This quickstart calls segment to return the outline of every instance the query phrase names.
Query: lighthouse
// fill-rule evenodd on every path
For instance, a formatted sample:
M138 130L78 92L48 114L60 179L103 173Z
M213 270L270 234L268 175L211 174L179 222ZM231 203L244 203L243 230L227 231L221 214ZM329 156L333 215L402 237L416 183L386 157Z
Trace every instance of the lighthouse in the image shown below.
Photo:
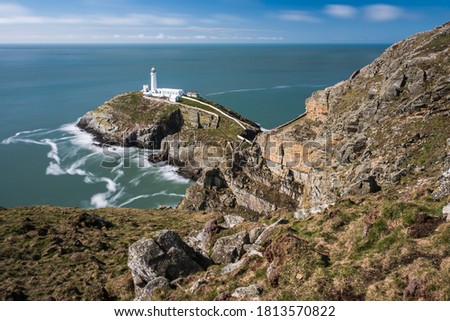
M156 71L154 67L152 67L150 75L150 84L151 86L150 91L152 94L156 94L158 92L157 83L157 76Z
M177 102L185 92L181 89L165 88L158 88L157 83L157 77L156 70L153 66L150 73L150 89L148 84L143 85L143 90L142 90L144 97L166 98L173 102Z

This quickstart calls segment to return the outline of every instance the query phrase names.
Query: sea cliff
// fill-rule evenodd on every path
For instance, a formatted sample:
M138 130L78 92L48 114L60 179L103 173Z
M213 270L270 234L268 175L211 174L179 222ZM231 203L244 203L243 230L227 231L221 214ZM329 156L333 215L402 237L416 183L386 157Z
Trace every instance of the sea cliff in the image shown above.
M349 79L314 93L306 102L306 113L280 127L261 133L257 125L213 102L182 100L178 105L157 99L145 100L140 93L128 93L115 98L80 119L79 126L97 135L99 141L118 145L160 149L150 160L171 162L187 170L196 181L189 189L177 209L166 208L143 211L128 209L89 210L48 207L2 209L1 245L2 267L1 289L2 299L75 299L202 300L449 300L450 243L450 65L448 61L450 46L450 22L429 31L414 35L390 47L372 63L353 72Z

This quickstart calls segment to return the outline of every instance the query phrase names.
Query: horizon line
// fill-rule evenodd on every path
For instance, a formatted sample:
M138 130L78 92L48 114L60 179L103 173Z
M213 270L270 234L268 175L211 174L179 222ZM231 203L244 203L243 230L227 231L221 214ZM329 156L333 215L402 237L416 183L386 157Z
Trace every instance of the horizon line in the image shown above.
M91 43L87 42L61 43L56 42L36 43L32 42L28 43L16 43L13 42L9 43L0 43L0 46L21 45L89 45L93 46L112 45L124 46L127 45L144 45L142 46L150 45L195 45L193 46L202 45L267 45L391 45L397 42L286 42L282 43L272 42L255 42L253 43L233 42L213 43L215 42L199 43L178 42L170 43L159 42L153 43L139 43L135 42L125 43Z

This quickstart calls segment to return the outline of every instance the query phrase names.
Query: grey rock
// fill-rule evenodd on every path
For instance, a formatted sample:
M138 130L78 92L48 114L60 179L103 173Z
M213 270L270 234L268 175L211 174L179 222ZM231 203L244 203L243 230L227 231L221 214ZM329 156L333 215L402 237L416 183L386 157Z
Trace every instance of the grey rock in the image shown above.
M263 290L261 287L255 284L253 284L246 287L240 287L235 289L231 296L238 299L253 300L259 300L259 296L262 294Z
M149 264L155 260L165 255L164 251L163 251L153 239L142 239L130 245L128 252L128 266L132 272L133 280L136 286L143 287L152 280L157 277L156 270L149 268Z
M219 196L220 203L223 204L224 207L229 208L235 208L236 206L236 197L232 194L224 194Z
M249 260L245 257L234 263L231 263L225 266L221 269L221 275L223 275L231 273L239 269L245 265L248 261Z
M253 229L249 232L249 237L250 243L255 243L255 242L257 239L266 228L265 226L260 226L262 227L257 227Z
M244 250L246 253L248 257L256 256L263 257L262 250L263 252L263 248L261 246L253 244L245 244L244 246Z
M243 248L244 244L248 244L250 242L248 233L245 231L243 231L233 235L220 238L216 241L213 247L211 255L211 259L216 263L234 263L240 259L244 252Z
M447 204L447 205L443 207L442 211L443 217L446 221L446 222L450 222L450 203Z
M170 284L168 280L164 277L158 277L147 283L147 285L142 289L138 289L136 297L137 302L138 301L151 301L152 299L152 295L155 289L162 288L170 289Z
M208 283L206 279L202 278L200 278L190 287L189 292L192 294L196 292L201 286L206 284Z
M205 257L208 257L208 252L210 247L209 243L211 236L211 235L206 232L207 231L203 230L194 235L189 237L186 243L196 251L200 253Z
M265 228L265 229L260 235L254 243L254 244L259 245L264 245L264 244L267 240L271 232L276 226L281 225L288 224L289 222L289 221L285 219L281 219L276 222L272 224Z
M399 171L392 174L391 173L391 178L390 178L392 183L399 183L402 177L406 176L408 173L409 172L405 169L403 169Z
M224 218L224 222L220 224L218 224L222 227L227 229L232 228L237 225L245 221L245 220L243 217L235 215L226 215L222 218Z
M136 294L139 295L148 283L154 280L158 277L163 277L171 281L178 278L204 270L208 265L212 263L209 259L196 252L181 239L178 234L172 231L164 230L158 232L155 239L142 239L132 244L129 248L128 265L131 270L135 287Z

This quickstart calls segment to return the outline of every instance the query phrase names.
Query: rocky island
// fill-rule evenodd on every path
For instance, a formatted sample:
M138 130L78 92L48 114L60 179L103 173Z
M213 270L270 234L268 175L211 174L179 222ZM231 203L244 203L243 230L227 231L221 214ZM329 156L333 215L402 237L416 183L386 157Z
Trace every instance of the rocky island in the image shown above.
M450 63L450 22L429 31L414 35L390 47L372 63L354 72L349 79L313 94L306 102L306 113L274 130L261 132L258 125L220 105L202 99L183 96L179 102L144 97L140 91L120 95L82 117L77 125L97 136L100 143L159 149L149 160L175 163L184 174L196 180L176 209L106 209L92 210L52 207L25 207L2 209L1 286L2 299L175 300L449 300L450 244Z

